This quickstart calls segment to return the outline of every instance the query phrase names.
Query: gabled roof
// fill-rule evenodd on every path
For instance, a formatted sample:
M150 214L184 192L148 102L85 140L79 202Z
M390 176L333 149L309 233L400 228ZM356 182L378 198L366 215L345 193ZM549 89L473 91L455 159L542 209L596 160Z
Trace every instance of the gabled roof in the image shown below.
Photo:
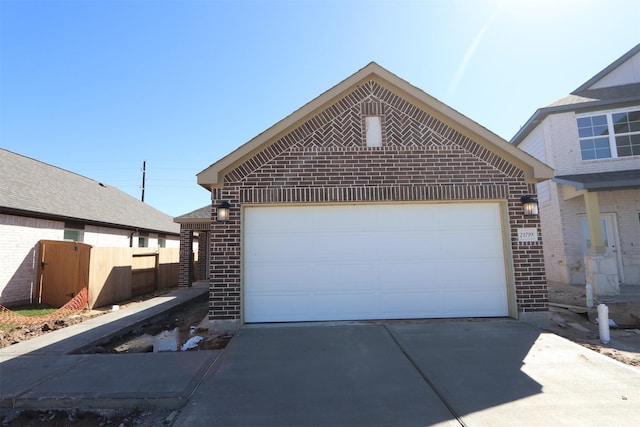
M588 90L597 83L613 72L621 66L630 59L640 52L640 43L634 47L601 71L579 87L572 93L579 93Z
M173 222L172 217L115 188L63 169L0 148L0 213L58 220L72 220L90 224L171 234L179 234L179 225Z
M511 140L512 145L519 145L529 133L550 114L572 111L586 112L599 109L629 106L640 104L640 81L614 86L603 87L596 85L636 55L640 55L640 43L626 53L568 95L544 107L537 110Z
M174 218L174 222L181 224L201 223L211 221L211 203L200 208L190 212Z
M246 160L252 157L310 119L340 100L366 82L373 81L390 90L481 145L523 170L527 181L534 182L549 179L554 175L552 169L523 151L518 149L487 129L375 63L371 63L249 141L231 153L197 174L198 183L208 189L223 187L224 176Z

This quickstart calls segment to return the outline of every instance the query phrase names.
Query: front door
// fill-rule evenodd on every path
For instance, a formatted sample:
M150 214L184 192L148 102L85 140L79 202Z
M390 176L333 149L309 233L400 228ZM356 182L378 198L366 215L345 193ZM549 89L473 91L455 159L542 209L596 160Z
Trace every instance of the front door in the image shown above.
M605 249L605 254L610 255L615 254L618 268L618 274L621 282L624 282L622 263L621 255L619 249L619 242L616 218L615 214L611 213L601 213L601 224ZM582 236L581 245L583 254L591 253L591 243L588 220L586 215L580 215L580 219L582 232Z

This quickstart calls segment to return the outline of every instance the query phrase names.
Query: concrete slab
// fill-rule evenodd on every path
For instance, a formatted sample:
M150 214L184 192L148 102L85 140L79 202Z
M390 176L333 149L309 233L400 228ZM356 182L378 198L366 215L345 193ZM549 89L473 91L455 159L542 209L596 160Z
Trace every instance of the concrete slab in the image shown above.
M73 367L46 377L37 383L33 384L32 388L13 397L13 408L169 408L174 409L181 408L219 355L220 350L207 351L151 353L118 355L112 354L68 356L73 363ZM25 367L13 366L15 373L4 378L10 383L16 382L14 376L20 375L26 366L51 357L15 358L13 365L23 363Z
M306 426L391 426L460 425L395 344L388 333L381 327L370 324L322 326L251 328L244 327L226 348L215 371L208 375L176 421L173 426L215 425Z
M537 426L599 426L604 425L637 426L640 415L640 370L625 365L550 333L544 332L521 322L509 320L430 322L412 324L388 324L387 328L408 356L430 381L436 391L446 399L453 411L468 426L509 426L518 425Z

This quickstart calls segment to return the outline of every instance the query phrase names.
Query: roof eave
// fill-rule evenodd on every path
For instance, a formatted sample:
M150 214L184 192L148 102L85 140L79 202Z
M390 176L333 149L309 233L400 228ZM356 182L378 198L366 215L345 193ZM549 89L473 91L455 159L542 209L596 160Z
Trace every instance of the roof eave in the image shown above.
M0 213L3 214L39 219L51 220L64 222L67 221L72 221L88 225L133 231L140 231L163 234L177 236L179 236L179 232L164 230L153 229L146 227L113 223L83 218L38 212L4 206L0 208Z
M618 98L610 100L600 100L549 107L544 107L537 110L511 139L510 143L517 147L548 115L572 111L577 112L584 112L597 109L603 107L622 107L628 104L640 102L640 97L634 96L635 97Z

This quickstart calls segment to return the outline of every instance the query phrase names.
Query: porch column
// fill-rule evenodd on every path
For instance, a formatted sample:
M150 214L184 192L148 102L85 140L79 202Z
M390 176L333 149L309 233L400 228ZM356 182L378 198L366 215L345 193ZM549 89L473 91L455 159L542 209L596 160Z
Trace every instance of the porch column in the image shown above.
M591 253L596 254L604 254L606 250L601 224L600 210L597 192L585 192L584 195L585 206L587 215L590 237L590 245Z
M193 230L186 230L181 228L180 233L179 264L179 281L178 283L179 287L189 287L192 285L194 277L194 271L193 240Z

